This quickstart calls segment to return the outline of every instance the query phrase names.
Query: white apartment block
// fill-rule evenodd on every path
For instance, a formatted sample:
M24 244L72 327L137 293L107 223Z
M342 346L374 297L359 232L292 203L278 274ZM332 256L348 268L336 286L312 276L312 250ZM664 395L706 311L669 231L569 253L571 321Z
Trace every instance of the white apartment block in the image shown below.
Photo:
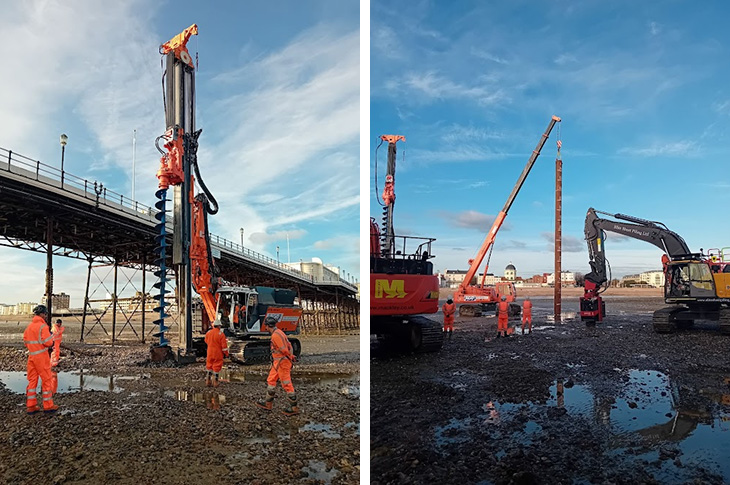
M561 271L561 285L575 285L575 273L568 271ZM555 274L554 272L547 276L547 285L555 285Z
M656 271L649 271L641 273L639 276L641 282L644 282L654 287L664 287L665 281L665 276L663 271L658 270Z
M498 282L502 281L502 278L493 274L487 272L485 280L485 285L490 286L494 286ZM479 275L478 273L477 283L480 284L482 280L483 274L484 273L480 273Z

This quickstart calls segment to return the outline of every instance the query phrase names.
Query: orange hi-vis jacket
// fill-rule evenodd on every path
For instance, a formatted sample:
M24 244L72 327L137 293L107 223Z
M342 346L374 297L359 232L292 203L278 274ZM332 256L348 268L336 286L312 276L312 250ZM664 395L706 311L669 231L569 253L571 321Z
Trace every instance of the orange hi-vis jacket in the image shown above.
M271 336L271 351L272 357L275 362L285 359L292 360L294 357L292 345L283 331L277 328L274 331Z
M60 359L60 348L62 341L62 337L65 327L59 324L53 324L53 349L51 361L52 366L57 365Z
M207 347L207 352L206 369L218 373L222 369L224 357L228 352L227 338L222 328L217 327L213 327L206 333L205 340Z
M267 383L270 388L275 388L278 381L281 381L281 385L285 392L290 394L295 392L291 379L291 373L294 357L292 346L284 332L279 329L275 329L271 336L272 367L267 378Z
M26 389L26 405L28 410L37 409L37 390L38 379L41 378L43 409L51 409L54 405L52 397L53 391L53 379L48 348L53 345L53 336L50 332L45 320L36 314L24 332L23 337L24 343L29 352L27 367L27 373L28 385Z
M207 357L215 359L223 359L228 350L227 339L222 328L213 327L206 333L205 340L207 347Z
M532 306L532 302L529 300L525 300L523 303L523 311L527 316L527 314L531 314Z
M30 356L40 355L45 352L47 355L47 349L53 345L53 338L46 322L42 317L36 315L24 332L23 339Z
M454 321L454 317L456 309L455 305L454 303L448 304L450 303L446 303L442 306L442 310L444 314L444 319L445 323L453 323Z
M508 319L509 303L505 301L504 301L500 301L498 304L498 315L499 319Z

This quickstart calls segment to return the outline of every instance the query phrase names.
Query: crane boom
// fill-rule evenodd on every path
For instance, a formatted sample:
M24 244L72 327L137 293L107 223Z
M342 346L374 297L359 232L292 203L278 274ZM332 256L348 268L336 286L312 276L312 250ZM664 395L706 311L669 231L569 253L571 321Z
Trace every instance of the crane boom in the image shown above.
M469 269L457 292L461 294L465 293L467 288L471 283L487 253L492 246L496 237L497 233L501 227L507 214L539 155L555 124L562 120L556 116L552 116L548 126L539 141L535 149L532 153L526 165L513 188L502 210L496 217L486 237L475 258L471 260Z

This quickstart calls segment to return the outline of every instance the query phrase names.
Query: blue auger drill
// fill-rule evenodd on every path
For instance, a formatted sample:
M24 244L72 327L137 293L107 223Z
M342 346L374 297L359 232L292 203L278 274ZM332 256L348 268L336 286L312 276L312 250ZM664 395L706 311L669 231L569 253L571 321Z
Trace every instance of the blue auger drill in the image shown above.
M167 245L166 218L166 201L167 189L161 189L156 192L156 197L158 200L155 205L159 212L154 216L159 222L155 227L157 234L155 237L157 258L154 263L160 268L154 274L160 280L152 286L160 291L152 298L158 301L158 305L153 311L159 314L159 318L152 323L159 326L158 331L152 335L159 338L158 347L169 347L169 342L164 335L169 329L165 324L165 319L171 316L165 312L165 307L170 304L165 301L165 294L167 293L166 284L169 280L167 277L166 250Z

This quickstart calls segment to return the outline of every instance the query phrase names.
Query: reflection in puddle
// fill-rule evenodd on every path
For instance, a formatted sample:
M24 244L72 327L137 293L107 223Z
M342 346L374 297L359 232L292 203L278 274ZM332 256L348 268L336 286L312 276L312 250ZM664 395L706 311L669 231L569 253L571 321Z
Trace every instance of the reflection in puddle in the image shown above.
M437 447L469 442L472 438L470 431L477 427L491 429L492 437L498 439L510 436L512 442L528 445L542 442L545 438L540 419L554 420L565 414L568 420L578 418L589 420L608 433L609 455L619 456L632 466L645 466L648 461L657 480L679 483L692 480L692 466L702 467L710 473L721 474L725 482L730 482L730 462L727 458L727 451L730 447L730 409L713 416L711 408L687 404L700 395L722 405L730 401L730 395L709 393L673 383L665 374L656 371L630 370L625 374L628 378L616 395L607 397L594 394L591 388L585 385L557 381L550 388L550 399L544 404L487 402L475 417L460 419L451 418L447 424L434 427L434 440ZM523 423L521 429L504 436L505 423L512 425ZM497 458L505 456L505 450L496 453Z
M295 368L292 372L293 381L316 382L324 384L336 384L341 380L349 380L359 378L359 374L345 373L307 372L300 372ZM232 382L236 383L249 382L263 382L267 380L268 372L264 373L233 368L223 367L220 373L220 380L224 382ZM357 391L359 396L359 385Z
M113 375L105 376L101 376L89 373L83 370L71 372L59 372L55 373L58 382L57 393L64 393L86 391L103 391L120 392L124 389L119 383L126 381L149 377L149 375L127 375L117 376ZM25 394L27 383L26 372L18 371L0 371L0 381L7 387L9 391L18 394ZM41 380L37 388L41 387Z
M327 472L327 466L324 462L313 460L309 460L308 465L301 469L303 472L307 473L307 478L323 481L327 485L331 483L332 479L336 477L338 473L338 469L334 468Z
M226 403L226 396L215 391L192 392L184 390L169 390L165 391L165 395L181 401L188 401L201 404L204 403L208 409L212 409L217 410L221 409L221 405Z

